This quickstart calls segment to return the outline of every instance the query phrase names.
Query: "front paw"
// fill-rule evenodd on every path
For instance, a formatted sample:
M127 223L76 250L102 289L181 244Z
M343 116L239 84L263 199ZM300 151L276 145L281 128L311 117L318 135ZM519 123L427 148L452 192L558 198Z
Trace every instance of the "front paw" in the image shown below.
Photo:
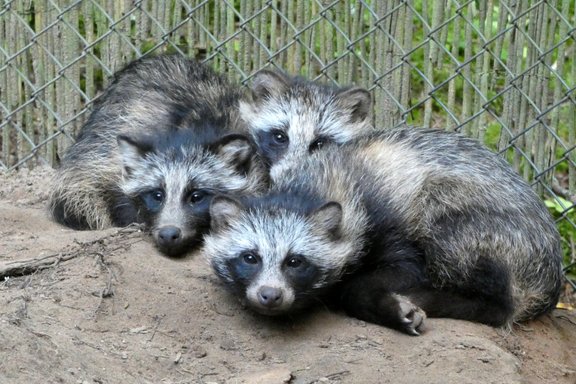
M411 335L418 336L421 334L423 324L426 317L426 313L422 309L411 302L406 297L399 295L394 295L395 298L398 304L398 314L400 329Z

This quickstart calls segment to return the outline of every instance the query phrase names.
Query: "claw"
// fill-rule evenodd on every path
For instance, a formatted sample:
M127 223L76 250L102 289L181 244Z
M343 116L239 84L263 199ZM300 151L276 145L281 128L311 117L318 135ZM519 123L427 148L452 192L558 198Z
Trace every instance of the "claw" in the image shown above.
M403 324L403 328L405 332L411 335L418 336L420 335L420 330L426 318L425 312L420 308L412 303L405 297L401 296L397 296L399 307L400 322Z

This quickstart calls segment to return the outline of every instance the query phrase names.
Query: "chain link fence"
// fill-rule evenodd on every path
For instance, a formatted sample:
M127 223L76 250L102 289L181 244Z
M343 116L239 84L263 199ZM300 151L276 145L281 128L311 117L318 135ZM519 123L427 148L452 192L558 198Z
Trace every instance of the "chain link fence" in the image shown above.
M6 170L43 164L56 165L90 111L90 106L112 74L130 60L151 53L176 52L203 60L245 85L259 68L274 67L321 81L342 84L356 83L372 91L374 102L374 124L384 129L404 123L459 131L476 138L504 156L542 195L557 218L565 243L567 271L574 268L576 222L576 82L576 13L574 0L488 0L484 1L446 0L298 1L278 0L176 0L162 1L140 0L5 0L0 10L0 168Z

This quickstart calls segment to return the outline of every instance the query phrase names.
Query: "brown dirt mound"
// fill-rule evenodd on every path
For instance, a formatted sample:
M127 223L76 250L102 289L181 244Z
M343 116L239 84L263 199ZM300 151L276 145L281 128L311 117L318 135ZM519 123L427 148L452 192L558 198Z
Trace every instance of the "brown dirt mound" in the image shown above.
M47 179L53 171L45 168L0 175L0 268L18 271L19 261L34 260L39 270L22 276L3 278L0 283L0 383L339 383L576 383L576 317L573 311L560 310L507 332L468 322L446 319L429 319L425 335L412 337L320 308L303 317L280 319L265 318L246 310L224 291L200 255L191 255L181 260L168 259L158 254L145 234L134 229L76 232L50 222L45 208Z

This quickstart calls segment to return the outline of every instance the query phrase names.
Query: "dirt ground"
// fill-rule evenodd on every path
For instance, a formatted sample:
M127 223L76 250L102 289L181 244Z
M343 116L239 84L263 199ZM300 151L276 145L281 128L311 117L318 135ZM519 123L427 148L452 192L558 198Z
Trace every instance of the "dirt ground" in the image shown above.
M267 383L567 383L576 384L576 315L574 311L560 310L507 332L467 322L447 319L428 319L425 335L413 337L318 308L302 318L272 319L257 315L244 308L223 289L199 253L176 261L159 255L145 234L135 229L112 229L101 231L79 232L64 228L50 221L45 209L50 169L40 168L33 171L0 174L0 270L11 268L23 276L10 275L0 278L0 383ZM24 260L33 260L41 269L34 272L19 268Z

